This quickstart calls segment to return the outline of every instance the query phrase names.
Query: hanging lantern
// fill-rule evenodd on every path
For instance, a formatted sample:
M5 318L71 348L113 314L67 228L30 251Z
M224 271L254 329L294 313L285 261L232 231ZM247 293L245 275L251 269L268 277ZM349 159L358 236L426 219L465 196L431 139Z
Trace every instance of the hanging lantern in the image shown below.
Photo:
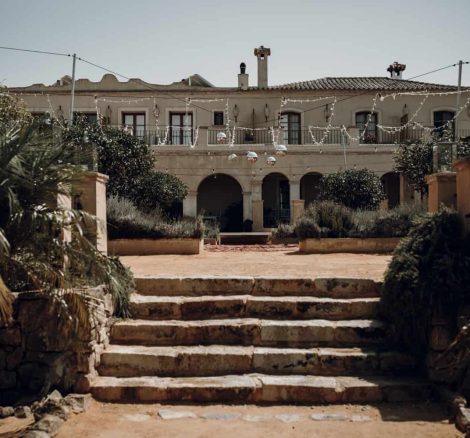
M237 155L233 153L234 154L230 154L228 157L228 160L231 161L236 159L237 157Z
M266 161L267 164L271 166L274 166L275 165L277 160L276 159L275 157L271 156L269 156Z
M253 163L255 163L257 161L258 157L257 153L252 151L248 151L247 156L246 155L248 162Z
M282 157L286 155L287 153L287 147L284 145L280 144L275 146L275 155Z
M224 132L221 132L217 133L217 143L220 144L225 144L227 137L227 136Z

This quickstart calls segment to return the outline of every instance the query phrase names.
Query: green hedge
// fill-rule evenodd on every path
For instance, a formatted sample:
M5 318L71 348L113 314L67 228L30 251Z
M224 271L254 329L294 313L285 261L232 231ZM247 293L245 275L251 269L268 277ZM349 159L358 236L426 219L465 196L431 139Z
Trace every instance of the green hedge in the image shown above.
M420 358L424 358L428 347L432 319L437 313L455 321L458 309L465 303L470 303L470 243L462 238L462 229L458 214L448 211L443 211L437 214L423 216L417 219L416 223L406 238L401 241L394 252L392 260L385 275L381 304L381 312L384 319L389 322L389 337L399 346L403 346Z
M413 219L423 212L422 207L418 205L402 206L389 210L354 210L339 204L329 201L319 201L308 207L295 225L293 232L300 239L315 238L354 237L358 238L377 237L405 237L412 225ZM284 235L287 231L278 227L276 234Z
M148 238L152 239L165 238L201 238L203 235L204 227L201 218L185 218L178 220L169 220L158 210L154 210L148 213L140 210L133 203L127 199L110 196L107 201L108 236L110 239L137 238Z

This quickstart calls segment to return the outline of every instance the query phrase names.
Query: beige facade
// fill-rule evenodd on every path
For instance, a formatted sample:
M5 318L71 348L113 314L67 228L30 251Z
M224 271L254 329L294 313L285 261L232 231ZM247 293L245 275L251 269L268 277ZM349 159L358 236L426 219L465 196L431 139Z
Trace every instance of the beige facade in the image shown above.
M187 184L189 193L183 204L183 213L192 216L204 210L204 214L221 218L228 207L244 220L252 220L257 230L271 226L276 220L297 216L300 203L296 202L295 215L292 203L303 199L308 203L316 197L315 181L322 175L343 169L367 167L383 177L391 206L395 205L406 191L398 176L393 174L393 155L397 142L430 134L427 129L447 121L456 111L456 87L403 80L392 68L392 77L358 78L331 78L274 86L268 85L268 65L269 49L261 47L254 51L258 61L258 85L249 86L250 77L243 66L238 77L238 87L215 87L199 75L168 85L153 85L137 79L120 83L114 75L106 74L100 82L76 80L75 111L94 115L98 112L105 123L126 128L131 134L140 136L153 146L158 170L175 174ZM31 112L48 113L52 116L69 118L70 80L65 77L52 86L39 84L10 90L21 94ZM470 136L470 113L466 106L452 125L458 136ZM399 127L408 122L409 126L398 133L389 133L375 125ZM287 156L275 156L275 144L287 145ZM249 162L245 156L250 150L259 155L256 162ZM375 115L364 132L364 124L372 111ZM277 158L274 165L267 163L270 156ZM464 94L460 103L465 104L469 94ZM220 133L225 134L225 143L220 142Z

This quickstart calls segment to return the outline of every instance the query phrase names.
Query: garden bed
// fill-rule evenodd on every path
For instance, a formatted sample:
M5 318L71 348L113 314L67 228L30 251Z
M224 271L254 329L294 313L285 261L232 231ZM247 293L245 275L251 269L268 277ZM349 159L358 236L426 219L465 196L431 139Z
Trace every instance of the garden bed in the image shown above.
M149 255L170 254L185 255L198 254L203 251L203 240L199 238L171 238L151 239L145 238L139 239L136 238L132 239L117 239L108 241L108 253L111 255L125 256L123 255Z
M388 253L394 250L401 238L399 237L382 237L378 238L310 238L299 241L299 251L305 253Z

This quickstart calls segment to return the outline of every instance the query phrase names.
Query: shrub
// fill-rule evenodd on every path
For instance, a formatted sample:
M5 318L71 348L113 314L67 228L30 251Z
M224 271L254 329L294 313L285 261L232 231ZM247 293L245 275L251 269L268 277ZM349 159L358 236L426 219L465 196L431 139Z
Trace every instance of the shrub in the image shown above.
M412 226L413 222L417 215L425 213L421 204L413 204L400 206L390 210L357 210L353 212L353 217L354 227L350 234L351 237L403 237L407 235Z
M343 205L328 201L318 202L313 204L305 210L304 214L295 225L295 232L299 239L327 237L347 237L353 227L352 214L351 209Z
M458 310L464 302L468 302L470 295L470 257L461 236L461 224L457 214L446 210L436 214L419 217L407 237L402 240L394 252L392 260L385 275L381 304L381 312L389 324L389 336L398 345L403 346L423 360L428 347L432 317L445 315L455 322Z
M376 209L385 196L380 178L373 172L365 168L363 169L350 169L325 176L320 179L320 199L332 201L353 209Z
M203 236L204 228L201 218L186 218L172 221L167 219L163 213L159 210L155 209L149 212L144 212L136 207L130 200L111 196L107 201L108 236L110 239L131 238L149 238L153 239L164 238L200 238Z
M272 233L272 237L278 239L294 238L297 237L296 231L295 229L295 225L280 223L277 227Z

